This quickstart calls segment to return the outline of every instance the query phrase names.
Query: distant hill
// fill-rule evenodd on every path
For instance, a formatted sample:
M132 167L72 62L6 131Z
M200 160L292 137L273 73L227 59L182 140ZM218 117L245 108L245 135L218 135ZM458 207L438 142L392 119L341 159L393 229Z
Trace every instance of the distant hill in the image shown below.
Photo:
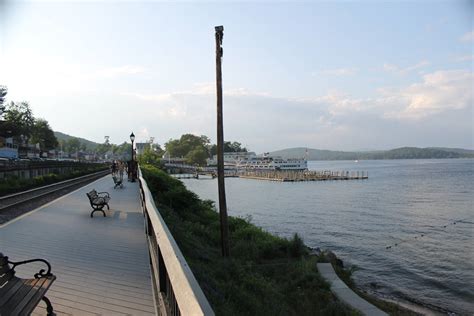
M378 151L367 151L355 152L337 151L313 149L301 147L296 148L291 148L270 152L271 155L276 156L280 156L287 159L290 158L301 158L306 156L310 160L361 160L384 159L413 159L458 158L474 158L474 150L451 148L430 147L428 148L406 147L398 148L390 150Z
M81 143L85 143L88 149L93 150L100 144L80 137L77 137L62 133L63 132L54 131L54 135L55 135L58 141L63 140L67 141L72 138L77 138L79 139Z

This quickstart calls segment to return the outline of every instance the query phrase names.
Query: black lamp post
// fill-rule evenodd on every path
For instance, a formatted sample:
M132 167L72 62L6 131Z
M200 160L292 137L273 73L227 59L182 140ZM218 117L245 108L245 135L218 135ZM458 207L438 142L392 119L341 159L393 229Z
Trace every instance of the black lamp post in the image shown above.
M130 135L130 139L132 143L131 152L131 159L130 166L129 168L133 169L128 171L131 175L131 182L135 182L135 168L134 153L134 149L133 149L135 137L134 133L132 132Z

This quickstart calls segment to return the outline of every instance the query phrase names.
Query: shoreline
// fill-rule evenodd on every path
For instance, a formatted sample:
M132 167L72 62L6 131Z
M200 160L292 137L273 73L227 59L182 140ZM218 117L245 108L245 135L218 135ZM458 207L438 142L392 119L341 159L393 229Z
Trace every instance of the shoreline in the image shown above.
M455 313L445 310L439 308L431 307L424 305L420 303L412 302L406 300L402 298L391 296L391 297L371 291L368 291L360 287L356 283L355 290L356 292L372 298L375 300L386 302L391 304L395 304L409 311L422 315L434 316L451 315L456 315Z
M416 313L419 313L423 315L433 316L437 316L446 315L447 313L451 314L451 312L447 312L443 313L444 312L437 311L426 306L417 304L415 303L386 298L381 297L377 297L380 299L384 301L399 305L400 306Z

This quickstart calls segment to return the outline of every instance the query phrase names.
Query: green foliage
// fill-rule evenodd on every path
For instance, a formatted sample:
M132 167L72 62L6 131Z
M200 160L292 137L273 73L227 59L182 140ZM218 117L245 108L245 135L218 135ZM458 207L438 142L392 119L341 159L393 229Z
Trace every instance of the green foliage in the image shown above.
M277 237L250 223L248 219L229 217L229 228L231 247L231 258L222 258L220 251L219 215L211 201L203 201L187 189L182 182L171 177L158 168L148 165L141 165L142 171L160 212L179 246L205 294L217 315L356 315L353 311L337 302L331 293L328 285L320 276L316 268L317 258L308 254L308 249L296 233L291 240Z
M0 130L0 135L6 135L8 134L14 138L17 143L21 143L22 141L20 136L24 136L28 140L31 136L34 124L34 117L28 102L11 102L6 105L4 114L3 116L5 121L2 125L2 130Z
M187 162L188 163L192 165L198 165L202 166L206 164L206 160L209 156L209 154L206 148L201 146L200 146L193 149L189 152L187 153L185 157Z
M77 137L80 141L82 146L81 150L85 148L89 151L94 151L99 144L88 140L83 138ZM54 133L59 142L64 141L65 144L70 138L72 138L74 137L60 132L55 131ZM65 149L64 145L63 147L63 151Z
M186 162L193 165L198 165L202 166L206 164L206 159L217 153L217 146L214 144L210 145L210 138L204 135L198 136L190 134L183 134L180 139L170 139L165 145L166 150L171 157L175 157L186 158ZM241 143L225 141L224 144L224 152L246 152L247 148L242 148Z
M36 145L38 142L42 151L53 149L58 146L58 142L53 131L46 120L42 119L35 119L32 133L31 142Z
M1 119L5 110L4 101L5 101L8 90L6 86L1 86L0 84L0 119Z
M210 139L206 136L202 135L198 136L190 134L183 134L178 141L178 139L173 140L169 140L165 145L166 150L171 157L185 157L188 163L192 164L205 165L206 160L209 156L208 147L210 143Z
M244 147L242 147L242 144L238 142L236 142L224 141L224 146L223 151L226 152L247 152L248 150ZM213 144L210 148L210 155L212 156L217 154L217 145Z
M62 149L70 153L74 153L80 150L81 144L80 140L78 138L74 137L73 137L66 142L66 147Z
M162 150L158 146L159 150L155 150L154 148L150 147L146 147L141 155L138 155L138 160L140 164L149 164L155 166L159 166L161 163Z

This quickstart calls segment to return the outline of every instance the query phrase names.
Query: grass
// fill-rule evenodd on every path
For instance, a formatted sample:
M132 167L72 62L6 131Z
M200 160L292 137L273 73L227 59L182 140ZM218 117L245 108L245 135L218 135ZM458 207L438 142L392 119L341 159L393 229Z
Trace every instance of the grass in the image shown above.
M323 258L310 255L308 248L297 234L288 239L275 236L252 224L248 219L229 217L230 250L231 258L223 258L220 253L220 243L219 216L212 202L199 199L196 194L186 189L182 182L167 175L164 171L149 165L143 165L142 171L162 215L211 305L217 315L358 315L358 313L338 302L330 291L328 283L324 281L317 271L316 263Z

